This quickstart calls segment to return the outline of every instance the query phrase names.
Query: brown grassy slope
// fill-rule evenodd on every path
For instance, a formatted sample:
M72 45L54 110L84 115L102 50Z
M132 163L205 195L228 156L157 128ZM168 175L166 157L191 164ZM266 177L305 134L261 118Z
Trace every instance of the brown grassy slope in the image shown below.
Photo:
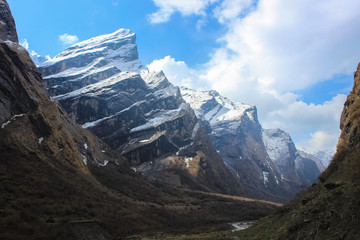
M40 76L26 52L18 50L16 45L10 47L4 43L0 43L0 94L4 109L12 114L26 114L14 119L0 130L0 239L111 239L115 237L141 232L165 231L170 232L188 232L197 231L226 222L253 219L266 215L274 209L272 205L256 202L248 202L200 193L190 192L147 180L131 171L114 152L90 133L71 123L59 105L48 98ZM106 159L111 160L106 167L98 167L97 162L103 163ZM88 157L88 166L84 164L82 154ZM29 99L33 102L30 106L26 103ZM83 146L88 143L88 150Z
M293 201L288 205L282 208L274 215L267 217L251 228L238 234L241 239L329 239L360 239L360 139L360 64L354 76L354 86L345 103L341 119L340 127L342 131L338 144L336 153L329 167L320 177L320 183L301 194Z

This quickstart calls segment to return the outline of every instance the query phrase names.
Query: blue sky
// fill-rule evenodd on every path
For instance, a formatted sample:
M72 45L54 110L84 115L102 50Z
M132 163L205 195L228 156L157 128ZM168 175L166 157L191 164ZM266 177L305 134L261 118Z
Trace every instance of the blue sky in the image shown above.
M214 89L232 99L257 106L261 124L266 128L280 128L290 133L298 146L304 147L311 151L322 149L334 149L340 132L338 128L340 115L345 99L353 84L353 74L360 59L360 12L360 0L319 0L315 2L310 0L200 0L68 0L56 1L34 0L8 0L16 22L20 41L26 40L30 48L40 54L54 57L73 42L84 40L95 36L112 32L120 28L128 28L137 34L137 41L140 59L151 70L163 70L169 79L176 85L184 85L197 89ZM59 37L63 35L62 42Z
M215 18L207 19L207 24L201 31L196 28L197 16L182 17L180 13L175 13L171 22L160 24L151 24L148 15L157 9L154 3L149 0L80 0L47 1L41 0L30 1L26 0L8 0L16 21L19 36L20 40L27 39L31 48L41 55L49 55L53 57L62 51L67 46L58 41L58 36L65 33L78 36L81 41L92 37L112 32L120 28L128 28L137 34L137 41L140 57L144 64L150 64L154 59L158 59L168 55L174 56L185 61L191 66L208 61L211 50L220 44L215 41L225 32Z

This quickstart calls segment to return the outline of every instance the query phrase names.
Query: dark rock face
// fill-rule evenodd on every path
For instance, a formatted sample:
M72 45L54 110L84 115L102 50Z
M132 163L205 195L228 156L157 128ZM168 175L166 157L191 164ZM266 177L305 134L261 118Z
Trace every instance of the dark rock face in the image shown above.
M297 151L293 142L288 134L278 129L272 130L263 130L258 121L256 107L232 101L223 97L218 93L214 91L197 91L185 88L181 88L181 92L184 98L196 112L198 118L202 120L214 144L216 149L228 167L236 177L238 181L244 185L244 191L247 196L275 201L289 201L295 194L299 192L303 185L308 186L312 184L320 174L318 167L312 159L302 157Z
M4 123L8 121L15 115L22 114L35 109L38 105L37 101L41 96L41 86L44 89L43 85L40 79L40 74L37 72L39 79L27 79L21 78L22 81L13 81L14 76L21 74L27 76L26 72L35 70L37 67L31 64L25 66L27 67L23 69L22 68L14 69L9 63L8 59L2 58L1 57L0 61L1 66L0 71L3 77L0 79L1 83L0 94L1 101L0 102L0 123ZM21 59L15 55L9 46L5 44L2 44L1 54L4 56L10 55L14 55L14 64L20 64ZM33 93L34 98L30 97L28 91L34 92ZM27 54L25 50L20 54L24 55ZM31 85L28 84L30 81Z
M340 121L340 125L341 133L337 147L337 152L327 170L322 174L320 179L324 181L330 178L335 177L340 173L343 181L347 180L352 182L359 178L360 174L358 167L359 163L357 158L351 158L359 148L360 138L359 130L360 128L360 122L359 118L360 114L360 65L359 63L357 70L354 74L354 85L352 90L348 96L345 102ZM345 159L348 158L346 163Z
M342 130L340 140L349 145L353 146L357 145L360 141L358 130L358 122L356 118L356 114L360 111L358 105L360 93L360 65L359 63L357 70L354 74L354 85L352 90L344 104L344 108L341 116L340 123L340 129Z
M9 41L17 43L18 42L18 38L14 19L13 18L8 4L6 0L0 0L0 40L5 41Z
M175 184L197 189L233 194L241 194L241 186L229 172L209 141L192 109L182 98L179 89L170 84L163 73L151 73L144 69L139 61L134 35L129 30L121 29L114 33L94 38L74 45L51 60L41 65L40 69L47 83L49 92L52 97L60 102L75 122L90 130L128 159L135 171L140 172L146 176ZM207 147L203 142L209 143Z

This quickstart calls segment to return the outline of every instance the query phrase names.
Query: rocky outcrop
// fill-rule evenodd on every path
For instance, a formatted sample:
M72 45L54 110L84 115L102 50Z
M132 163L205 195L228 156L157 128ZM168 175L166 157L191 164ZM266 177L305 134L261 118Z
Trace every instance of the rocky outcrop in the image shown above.
M181 88L182 97L192 106L198 118L201 119L211 137L216 149L228 167L244 186L245 194L252 197L269 199L277 201L286 201L291 199L302 187L311 185L319 175L320 171L312 158L306 158L301 156L298 152L293 142L288 134L278 129L263 130L258 120L256 107L254 106L232 101L222 96L215 91L197 91L185 88Z
M13 18L8 4L6 0L0 0L0 14L1 18L0 25L0 39L3 41L8 41L16 43L18 42L18 38L16 28L15 22Z
M186 186L190 188L232 194L242 194L241 186L229 172L225 165L212 146L206 133L202 132L202 127L190 106L182 99L179 89L170 83L162 72L152 73L143 68L138 57L137 48L135 42L135 35L128 30L121 29L113 33L96 37L74 45L52 59L40 65L40 69L48 86L48 91L54 100L58 100L75 122L90 130L128 159L134 170L147 176L177 185ZM205 141L209 146L204 145ZM189 166L193 166L191 171Z
M289 134L279 129L263 129L263 139L267 153L277 168L277 172L281 175L281 179L288 181L293 183L299 187L312 185L316 180L320 174L326 168L321 164L321 160L310 154L303 152L297 150Z
M359 208L360 200L360 192L359 188L360 180L360 163L359 159L360 151L360 136L358 130L360 126L360 64L354 75L354 86L345 103L340 122L341 134L334 157L328 168L323 172L319 178L319 183L314 185L300 195L289 204L285 206L277 213L262 220L252 228L240 233L238 237L242 239L342 239L360 239L360 232L358 226L360 222L360 212Z
M341 133L337 147L337 151L331 163L326 171L322 174L320 179L323 181L331 179L331 177L334 177L341 172L341 176L343 180L347 179L352 182L357 180L360 173L356 170L359 163L356 158L349 157L358 150L360 141L360 137L359 133L360 125L359 115L360 111L360 65L359 63L357 70L354 74L354 85L352 90L345 101L344 106L340 120L340 125ZM347 162L344 160L347 159Z

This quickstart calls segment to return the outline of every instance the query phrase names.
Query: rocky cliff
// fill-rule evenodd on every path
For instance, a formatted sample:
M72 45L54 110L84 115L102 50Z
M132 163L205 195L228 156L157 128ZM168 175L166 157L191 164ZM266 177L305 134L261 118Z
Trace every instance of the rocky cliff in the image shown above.
M219 192L231 194L242 194L241 186L232 175L216 152L190 106L182 99L179 89L170 83L162 72L152 73L143 68L139 59L135 42L135 34L125 29L121 29L113 33L97 37L75 44L54 58L40 65L40 69L47 84L48 90L53 99L59 101L75 122L90 130L128 159L134 170L146 176L179 186L184 186L194 189Z
M353 239L360 239L360 231L358 227L360 222L360 212L359 208L360 202L360 163L359 159L360 153L360 136L358 130L360 126L360 64L354 75L354 86L345 103L340 121L341 135L338 142L337 151L330 165L321 175L319 184L313 186L290 203L282 208L278 213L262 220L252 228L238 234L241 239Z
M232 101L222 96L215 91L198 91L185 88L181 88L181 92L183 97L195 111L196 115L204 124L219 154L237 178L239 182L243 183L245 194L252 197L269 199L279 201L285 201L291 199L304 186L308 186L312 184L321 173L313 159L307 158L300 155L297 150L289 135L283 131L277 129L263 130L258 120L256 107L254 106Z
M18 36L17 34L15 22L12 16L8 3L4 0L0 0L0 13L1 17L0 26L0 39L3 41L18 42Z
M275 165L278 173L281 175L281 179L292 182L299 186L309 186L313 184L319 176L321 172L325 170L325 167L322 165L321 160L310 154L297 150L289 134L279 129L263 129L263 139L267 153Z

